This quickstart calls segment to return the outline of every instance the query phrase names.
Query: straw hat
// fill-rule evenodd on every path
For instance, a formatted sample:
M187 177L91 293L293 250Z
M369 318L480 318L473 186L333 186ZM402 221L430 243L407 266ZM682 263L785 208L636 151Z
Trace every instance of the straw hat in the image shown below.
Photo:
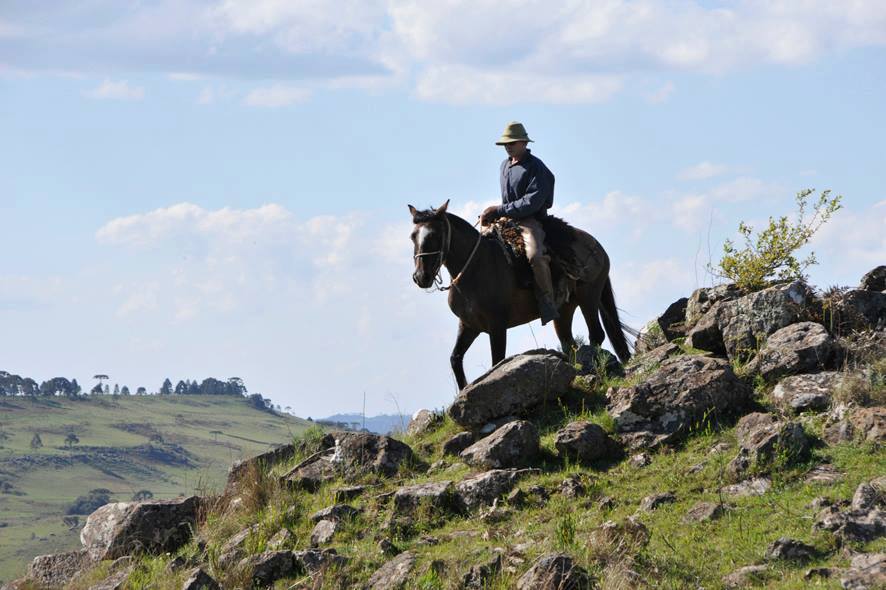
M522 123L514 121L507 125L500 139L496 141L496 145L504 145L510 143L521 141L532 142L527 133Z

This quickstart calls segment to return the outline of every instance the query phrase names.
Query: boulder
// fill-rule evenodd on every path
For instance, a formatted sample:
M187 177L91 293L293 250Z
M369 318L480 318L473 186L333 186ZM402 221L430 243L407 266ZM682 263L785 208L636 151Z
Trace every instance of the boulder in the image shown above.
M617 357L611 352L597 345L583 345L575 351L575 361L581 365L579 372L580 375L598 374L602 373L610 377L619 377L624 376L625 372Z
M386 563L374 573L373 573L368 582L367 590L399 590L405 587L405 585L415 565L416 557L414 553L407 551L398 555Z
M645 511L653 511L663 505L676 502L676 497L674 493L670 492L664 492L658 493L643 498L640 504L640 510Z
M573 474L566 477L559 485L559 493L565 497L573 499L585 496L587 492L587 489L584 482L584 478L578 474Z
M764 554L765 561L781 561L785 560L794 561L807 561L813 559L817 554L816 548L797 540L786 537L781 537L769 545Z
M791 463L804 457L810 448L810 442L801 425L797 422L783 421L768 413L752 413L741 418L735 427L739 446L738 456L731 462L727 469L734 477L738 477L752 467L763 470L770 466L777 457L784 461Z
M131 566L115 572L106 577L105 579L89 587L89 590L123 590L126 586L129 575L132 573L133 567Z
M728 362L721 359L697 356L680 356L665 360L658 369L636 385L614 388L607 392L609 413L614 420L619 433L650 432L653 440L657 435L668 441L688 432L690 428L703 419L739 411L747 405L752 396L752 390L735 376ZM641 437L641 444L648 444Z
M859 288L864 290L880 292L886 291L886 265L880 265L867 273L862 277Z
M558 431L555 436L555 446L560 457L566 460L573 461L583 464L589 464L597 460L609 456L618 446L599 425L586 421L575 421Z
M220 590L219 584L208 574L201 568L196 568L188 574L188 576L182 587L182 590Z
M471 432L463 431L454 435L445 442L442 447L442 451L444 455L457 455L472 444L474 441L474 437Z
M62 587L72 580L80 571L89 567L92 561L86 548L74 551L55 554L38 556L33 559L28 568L27 577L41 587Z
M311 575L321 572L329 568L340 568L347 564L348 560L346 557L338 555L336 551L331 549L311 549L292 552L292 556L297 569L301 569Z
M695 322L692 328L687 332L686 343L689 346L696 349L710 352L719 355L725 355L726 351L719 319L720 303L717 303Z
M773 333L749 366L754 371L759 373L765 380L770 382L787 375L816 372L825 369L837 368L841 359L840 349L836 342L821 324L813 322L800 322L788 326Z
M261 554L248 557L240 562L239 567L244 571L248 572L254 586L265 587L269 586L280 579L294 576L298 572L292 552L288 551L267 551Z
M656 319L645 324L639 331L634 346L634 352L637 354L643 354L653 349L668 343Z
M826 410L830 405L833 390L840 385L843 379L841 373L833 371L825 371L818 373L789 376L779 381L772 392L772 399L776 405L790 412L797 414L807 411L820 412Z
M283 550L292 546L296 539L292 532L288 529L282 528L270 538L267 543L267 548L271 550Z
M460 503L465 509L472 510L482 506L492 505L496 500L509 492L524 475L533 472L533 470L503 469L495 469L467 477L455 486L455 492Z
M722 578L724 588L731 589L747 588L758 584L768 578L769 570L768 566L762 565L751 565L742 567Z
M201 498L195 496L170 500L156 500L140 502L124 502L107 504L91 514L80 534L80 540L94 561L113 559L138 552L152 553L173 552L190 540Z
M756 477L739 482L735 484L727 485L722 488L723 493L734 497L761 496L768 492L772 485L771 479L764 477Z
M529 570L517 580L516 590L587 590L591 588L591 581L586 571L574 563L570 556L562 553L554 553L544 555L536 560Z
M685 322L687 329L691 328L696 325L703 316L715 305L720 302L729 301L736 299L742 296L742 292L735 284L726 284L707 288L701 288L694 291L688 299L685 311Z
M400 514L410 514L421 507L425 507L438 512L445 512L451 510L455 503L455 491L452 481L442 481L410 485L399 488L394 495L393 499L394 511Z
M832 504L825 507L818 514L813 525L815 529L828 531L840 538L849 541L868 542L886 535L886 486L886 478L879 478L873 481L860 484L857 488L850 506L844 510L840 504Z
M331 542L338 528L338 521L330 520L320 520L314 527L311 533L310 542L312 547L318 547L327 544Z
M683 521L687 523L712 521L720 517L724 512L724 504L717 502L699 502L692 507L684 516Z
M499 574L502 568L502 558L500 554L493 559L485 563L475 565L463 576L461 588L465 590L484 590L491 587L493 579Z
M356 498L363 494L368 488L363 485L356 485L354 486L347 486L335 489L333 493L334 501L338 503L346 502Z
M224 495L231 497L239 493L239 484L245 475L256 470L266 469L273 466L291 459L295 454L296 449L294 444L287 444L275 448L271 450L248 459L234 462L229 470Z
M823 431L822 438L829 444L837 444L845 442L857 441L873 443L886 443L886 408L879 406L874 407L851 408L846 413L843 418L826 426Z
M519 420L507 424L501 427L488 436L480 440L461 452L459 456L470 465L486 469L497 469L530 466L539 453L539 434L534 425L527 421Z
M389 477L397 473L401 464L413 462L415 458L411 448L407 445L391 437L363 432L345 432L336 434L335 445L328 454L321 455L294 468L282 477L283 481L292 485L315 489L320 483L333 479L339 474L347 478L356 478L370 473L374 473Z
M421 409L414 414L408 424L406 434L413 437L422 435L431 431L443 422L443 414L425 409Z
M667 343L648 351L634 356L625 367L625 373L629 377L639 374L647 373L655 369L669 358L681 355L683 352L679 346L673 343Z
M824 323L835 334L846 334L854 331L879 330L886 328L886 292L881 292L870 290L854 289L830 295L826 300L823 310Z
M447 412L455 422L469 429L475 429L499 417L510 415L522 415L532 408L544 402L554 403L562 393L567 391L576 375L574 367L558 352L543 349L532 351L505 359L495 365L492 369L462 390Z
M848 590L874 590L886 587L886 553L863 553L853 557L849 566L841 575L840 580L842 587Z
M314 513L310 517L311 521L315 523L322 521L320 520L338 521L352 519L360 513L360 510L347 504L336 504L320 510Z

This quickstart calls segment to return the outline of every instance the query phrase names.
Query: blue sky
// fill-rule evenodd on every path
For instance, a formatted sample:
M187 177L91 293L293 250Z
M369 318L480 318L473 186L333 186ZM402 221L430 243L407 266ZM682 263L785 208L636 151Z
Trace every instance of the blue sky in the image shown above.
M886 260L886 108L886 6L881 2L625 2L497 2L143 1L89 0L41 8L30 2L0 3L0 220L0 308L2 369L36 377L110 375L112 382L156 389L164 379L241 376L249 386L305 417L359 409L365 391L369 413L445 406L456 392L447 361L456 326L441 294L426 294L412 285L407 203L428 207L452 198L452 210L471 217L497 198L497 167L504 154L492 143L509 120L522 120L536 141L532 148L556 174L557 211L599 238L612 257L614 289L627 321L638 327L680 296L716 280L703 270L742 219L753 223L791 211L795 192L807 186L843 193L845 206L813 244L821 264L810 271L816 285L855 284L863 273ZM511 331L508 352L557 343L552 329L537 323ZM488 344L481 337L466 358L469 378L488 368Z

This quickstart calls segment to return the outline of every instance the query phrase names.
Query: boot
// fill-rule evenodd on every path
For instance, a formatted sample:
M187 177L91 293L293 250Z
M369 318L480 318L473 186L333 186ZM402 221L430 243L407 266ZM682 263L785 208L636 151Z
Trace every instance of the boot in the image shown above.
M536 256L532 264L533 273L537 288L536 293L538 301L542 324L545 325L552 320L559 318L559 314L556 306L554 302L552 281L550 273L549 260L548 256Z

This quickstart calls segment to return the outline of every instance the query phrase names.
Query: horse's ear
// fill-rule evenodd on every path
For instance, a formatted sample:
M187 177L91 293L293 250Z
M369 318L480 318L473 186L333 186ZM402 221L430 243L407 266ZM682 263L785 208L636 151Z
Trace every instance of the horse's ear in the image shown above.
M410 204L409 203L408 208L411 214L414 220L418 212L416 208Z
M441 216L445 214L447 211L450 200L448 198L447 201L442 205L438 208L436 209L435 213L437 216Z

